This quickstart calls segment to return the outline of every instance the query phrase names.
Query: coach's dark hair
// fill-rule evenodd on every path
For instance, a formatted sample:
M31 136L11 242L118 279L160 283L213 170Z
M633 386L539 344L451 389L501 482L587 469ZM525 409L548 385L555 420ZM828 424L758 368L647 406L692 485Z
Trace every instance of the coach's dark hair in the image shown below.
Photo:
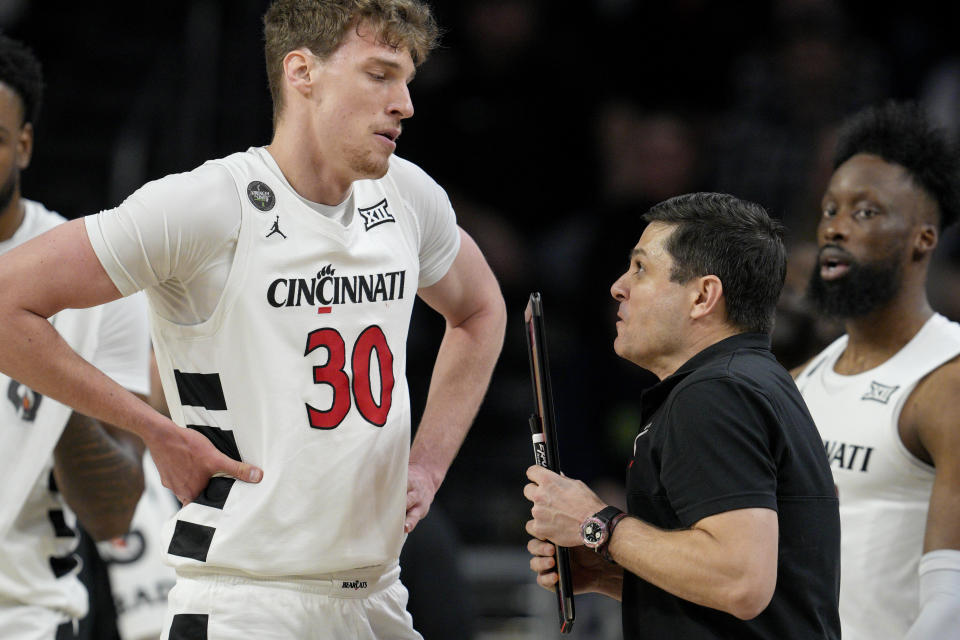
M933 125L921 107L914 102L890 102L865 109L848 118L841 126L834 158L834 169L858 153L874 154L889 162L902 166L919 186L937 203L939 211L939 225L941 230L957 221L960 211L960 150L956 144L952 144L947 133Z
M669 278L673 281L683 284L699 276L716 275L722 283L729 323L745 331L770 333L773 327L775 307L784 283L786 272L786 252L783 240L784 228L779 222L770 218L762 206L726 194L712 193L692 193L671 198L652 207L643 217L649 222L663 222L676 226L664 245L675 262Z
M0 33L0 82L4 83L18 95L23 107L23 119L21 124L32 123L35 127L38 120L42 99L43 87L42 69L40 63L31 50L21 43Z

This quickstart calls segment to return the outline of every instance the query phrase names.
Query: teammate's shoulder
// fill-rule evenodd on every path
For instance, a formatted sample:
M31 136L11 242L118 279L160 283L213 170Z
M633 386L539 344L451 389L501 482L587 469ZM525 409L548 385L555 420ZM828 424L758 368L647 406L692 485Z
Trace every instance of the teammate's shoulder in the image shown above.
M40 202L25 198L21 198L24 208L25 217L30 218L35 220L38 226L45 227L51 227L64 222L67 220L64 216L57 212L49 209Z
M960 353L934 369L921 381L925 383L932 382L938 386L943 386L952 393L955 393L956 389L960 388Z
M960 386L960 354L935 367L921 379L910 393L908 402L904 409L904 416L913 416L912 407L937 407L936 412L923 412L919 415L924 416L923 424L937 424L941 418L945 418L953 425L960 411L960 395L955 392Z
M931 318L930 323L939 334L946 336L960 344L960 323L950 319L938 313Z

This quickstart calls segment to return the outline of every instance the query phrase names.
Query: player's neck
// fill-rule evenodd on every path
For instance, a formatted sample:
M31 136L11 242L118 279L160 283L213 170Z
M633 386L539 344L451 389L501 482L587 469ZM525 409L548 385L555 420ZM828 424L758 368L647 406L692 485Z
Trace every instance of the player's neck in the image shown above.
M340 175L332 163L327 162L311 136L295 131L294 127L281 122L278 126L273 139L267 149L274 159L290 185L298 194L312 202L332 206L340 205L348 196L353 180L352 176Z
M4 241L11 238L23 222L25 213L24 207L18 192L16 192L7 207L0 213L0 241Z
M866 316L846 320L844 324L848 337L848 342L844 352L834 366L838 374L851 375L877 367L900 351L919 331L934 313L927 300L925 293L921 290L904 293L905 299L899 299Z

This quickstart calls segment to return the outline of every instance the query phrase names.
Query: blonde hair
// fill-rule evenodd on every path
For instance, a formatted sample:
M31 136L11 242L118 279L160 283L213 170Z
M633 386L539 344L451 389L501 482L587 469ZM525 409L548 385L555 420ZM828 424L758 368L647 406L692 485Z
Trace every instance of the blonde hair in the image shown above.
M283 59L289 52L301 48L306 48L322 60L332 54L344 40L350 28L357 29L362 22L374 26L379 41L397 49L406 48L409 52L415 65L419 67L436 45L439 37L439 29L428 5L418 0L275 0L263 17L267 75L274 108L274 125L283 109L282 83L283 75Z

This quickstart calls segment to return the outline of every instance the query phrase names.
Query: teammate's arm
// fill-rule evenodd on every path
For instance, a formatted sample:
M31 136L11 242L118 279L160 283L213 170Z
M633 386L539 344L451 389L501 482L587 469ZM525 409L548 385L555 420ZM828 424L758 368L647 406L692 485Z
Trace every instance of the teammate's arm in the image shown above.
M142 463L144 444L136 435L73 412L54 451L54 472L58 488L84 528L97 541L111 539L127 532L144 486Z
M924 539L920 573L920 613L906 637L910 640L916 638L945 637L940 630L955 630L960 622L960 399L956 392L960 385L960 357L941 367L924 379L912 393L901 417L900 433L909 449L929 459L935 468L935 477L930 499ZM915 434L917 442L910 441Z
M506 308L498 283L477 245L462 229L460 235L460 249L448 272L437 283L419 290L418 295L431 307L443 315L446 321L446 327L433 370L426 406L411 449L405 531L409 532L426 513L479 408L503 343L506 320Z
M250 465L232 460L215 449L207 439L193 430L180 428L83 359L62 338L46 319L64 308L87 308L117 299L121 295L103 268L92 248L82 219L63 224L0 256L0 342L0 370L22 383L87 415L130 431L139 436L151 450L164 483L183 501L193 500L215 473L223 473L246 481L259 480L261 472Z

